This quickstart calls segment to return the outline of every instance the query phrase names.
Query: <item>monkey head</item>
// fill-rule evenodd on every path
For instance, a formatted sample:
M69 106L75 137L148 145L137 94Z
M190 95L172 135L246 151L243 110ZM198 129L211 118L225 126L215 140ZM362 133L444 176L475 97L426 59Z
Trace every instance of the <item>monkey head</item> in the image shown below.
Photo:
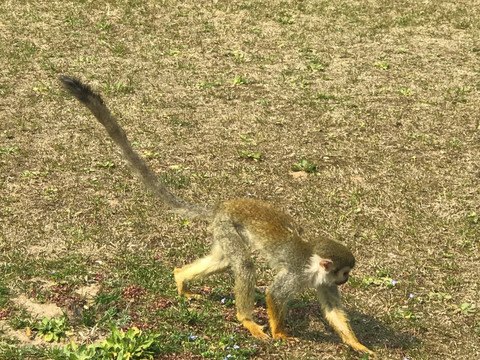
M348 248L341 244L333 240L321 239L313 246L313 254L309 260L306 271L310 276L313 287L317 287L321 285L342 285L348 281L349 275L355 264L355 258Z

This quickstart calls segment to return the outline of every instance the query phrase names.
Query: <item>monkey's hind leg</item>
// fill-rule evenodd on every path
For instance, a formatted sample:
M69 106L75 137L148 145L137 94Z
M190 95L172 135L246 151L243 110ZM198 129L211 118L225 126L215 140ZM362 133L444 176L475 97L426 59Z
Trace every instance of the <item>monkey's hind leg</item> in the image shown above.
M268 335L263 332L263 327L253 321L253 316L255 285L255 269L251 254L248 239L243 238L239 233L228 215L224 214L220 214L212 223L210 227L213 232L215 246L221 248L221 252L225 258L229 260L229 264L234 274L235 284L234 291L237 314L237 318L242 324L255 337L259 339L267 339Z
M198 298L200 295L190 293L185 283L188 281L202 278L215 273L221 272L227 269L230 264L223 254L222 250L218 245L214 245L211 250L210 254L202 258L198 259L192 263L179 268L174 268L174 276L177 287L178 294L190 298Z

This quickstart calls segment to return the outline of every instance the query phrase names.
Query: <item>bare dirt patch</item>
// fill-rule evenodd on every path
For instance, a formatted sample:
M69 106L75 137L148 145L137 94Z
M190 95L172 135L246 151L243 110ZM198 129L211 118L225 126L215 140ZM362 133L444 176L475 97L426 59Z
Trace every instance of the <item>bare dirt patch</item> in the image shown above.
M6 338L14 339L18 341L19 346L42 346L46 344L46 343L43 339L38 337L32 336L31 330L27 329L16 329L18 330L13 329L8 325L6 321L0 319L0 329L4 334Z
M28 311L33 317L37 317L41 318L44 317L51 318L55 318L59 317L63 315L62 309L55 304L51 303L39 303L35 302L27 298L23 295L21 295L11 300L16 305L21 307Z

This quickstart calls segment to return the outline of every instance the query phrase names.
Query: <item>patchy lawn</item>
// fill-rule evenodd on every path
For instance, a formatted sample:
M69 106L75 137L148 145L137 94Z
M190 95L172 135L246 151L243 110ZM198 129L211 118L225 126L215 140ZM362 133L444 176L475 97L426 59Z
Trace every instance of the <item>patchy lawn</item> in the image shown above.
M66 344L98 344L112 335L112 326L125 332L135 326L144 332L131 335L138 344L155 336L153 356L160 359L230 358L241 359L355 359L361 356L344 344L323 319L313 293L307 292L292 300L287 325L299 343L257 342L236 322L231 275L220 275L192 285L202 298L191 302L177 297L171 270L206 253L211 239L206 224L172 216L134 179L115 147L88 111L63 91L57 77L63 74L79 77L97 89L124 126L138 152L177 194L191 201L208 204L248 195L274 203L296 217L308 237L327 236L343 242L353 250L358 264L350 282L342 287L345 303L360 342L377 351L380 359L480 359L479 271L480 207L480 4L476 1L260 1L28 1L4 0L0 6L0 310L0 357L7 359L64 359ZM257 320L266 324L264 293L257 293ZM260 263L259 289L270 282L273 274ZM58 330L59 341L47 342L45 333Z

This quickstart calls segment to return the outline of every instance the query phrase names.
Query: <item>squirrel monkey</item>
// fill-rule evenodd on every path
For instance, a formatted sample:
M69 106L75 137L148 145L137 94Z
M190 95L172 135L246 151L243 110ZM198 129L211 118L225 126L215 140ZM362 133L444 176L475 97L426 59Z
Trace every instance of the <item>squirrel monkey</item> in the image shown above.
M347 345L360 352L374 353L358 341L351 328L346 314L342 307L338 286L346 282L355 263L354 255L343 245L330 239L303 240L300 236L298 227L294 224L293 219L270 204L257 200L246 198L227 201L213 207L206 207L186 202L168 190L133 149L123 130L97 93L77 79L62 75L60 79L66 89L88 108L105 128L112 139L121 149L124 156L147 188L157 196L174 212L183 216L204 219L210 221L213 234L213 245L208 255L180 268L174 269L174 275L179 295L191 296L186 285L186 281L203 278L208 275L224 271L231 267L235 277L235 295L238 321L255 337L261 339L269 338L260 325L255 322L252 315L254 306L255 270L251 253L255 251L264 256L276 273L273 283L268 287L266 295L267 310L272 338L285 340L290 339L284 327L287 300L304 288L311 287L315 288L326 319Z

